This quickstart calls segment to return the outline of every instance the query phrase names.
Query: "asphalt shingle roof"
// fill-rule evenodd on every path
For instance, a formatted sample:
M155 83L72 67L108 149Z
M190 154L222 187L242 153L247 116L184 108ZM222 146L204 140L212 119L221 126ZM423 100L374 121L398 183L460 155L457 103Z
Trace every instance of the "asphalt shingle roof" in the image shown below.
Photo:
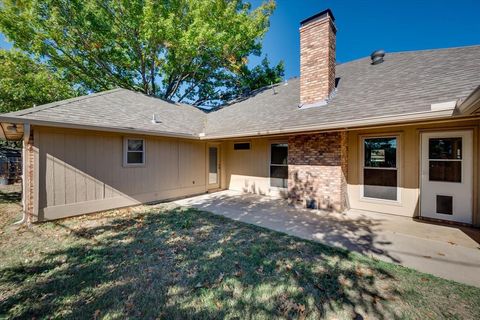
M430 110L431 104L456 100L468 96L480 83L480 46L395 53L387 53L383 63L371 66L369 57L338 65L336 69L337 85L336 94L326 106L304 109L299 109L300 83L299 78L288 81L288 85L280 84L272 88L266 89L243 101L221 109L208 115L206 135L234 134L239 133L292 128L301 126L318 125L349 120L357 120L380 116L397 115Z
M53 103L0 116L25 120L36 120L89 126L104 127L197 136L201 133L205 133L205 137L214 137L293 129L300 127L313 126L351 120L359 120L382 116L392 116L415 112L430 111L431 104L462 99L469 95L480 83L480 46L393 53L387 53L384 62L375 66L371 65L369 57L338 65L335 70L338 83L336 93L326 106L303 109L298 109L300 88L298 78L257 91L247 98L223 107L216 111L207 113L188 105L172 103L123 89L112 90L88 96ZM154 113L159 114L161 122L155 124L150 121Z
M105 127L124 130L136 130L171 133L196 136L205 129L206 113L192 106L183 104L176 104L125 89L115 89L81 97L70 99L6 114L3 116L13 116L22 119L45 121L99 127ZM152 123L153 114L158 114L160 123Z

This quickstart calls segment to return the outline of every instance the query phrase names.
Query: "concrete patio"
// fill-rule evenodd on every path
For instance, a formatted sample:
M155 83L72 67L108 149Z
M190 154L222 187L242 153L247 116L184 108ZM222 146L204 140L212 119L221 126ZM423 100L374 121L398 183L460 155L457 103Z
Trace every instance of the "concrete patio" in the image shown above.
M178 205L189 206L208 211L236 220L283 232L299 237L354 251L389 262L393 262L444 278L480 287L480 243L480 230L439 225L416 221L410 218L355 210L349 210L343 214L293 208L282 200L231 191L222 191L174 201Z

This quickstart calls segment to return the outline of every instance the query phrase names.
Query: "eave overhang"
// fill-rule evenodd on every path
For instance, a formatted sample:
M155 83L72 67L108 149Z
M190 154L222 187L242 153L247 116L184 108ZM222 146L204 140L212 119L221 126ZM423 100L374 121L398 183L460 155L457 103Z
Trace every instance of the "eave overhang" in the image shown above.
M0 116L0 124L3 130L0 133L0 137L9 140L21 140L23 132L23 124L63 128L110 132L143 135L158 136L196 140L213 140L275 135L287 135L318 131L327 131L346 130L395 124L403 124L434 121L437 120L447 120L471 118L475 114L458 114L457 109L437 110L394 115L373 117L355 120L339 121L315 125L289 127L287 126L272 130L247 131L229 134L203 133L194 133L190 134L160 131L156 130L144 130L135 128L121 127L109 127L67 123L28 119L23 119L19 117L10 117ZM10 132L7 128L13 124L17 124L17 132Z
M455 111L455 114L467 115L477 114L475 113L480 113L480 86L479 86L474 90L473 90L471 94L457 105L457 107Z

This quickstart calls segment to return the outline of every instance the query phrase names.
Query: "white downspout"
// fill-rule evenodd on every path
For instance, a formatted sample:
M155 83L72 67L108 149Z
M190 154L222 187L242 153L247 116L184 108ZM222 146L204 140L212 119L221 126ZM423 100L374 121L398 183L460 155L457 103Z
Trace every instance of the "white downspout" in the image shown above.
M27 157L26 149L29 141L30 135L30 124L28 123L24 123L24 131L22 143L22 199L23 215L21 220L14 223L15 224L21 224L27 221L27 217L26 213L27 207L27 202L26 198L27 186L26 178L27 178L26 172L27 162L26 155Z

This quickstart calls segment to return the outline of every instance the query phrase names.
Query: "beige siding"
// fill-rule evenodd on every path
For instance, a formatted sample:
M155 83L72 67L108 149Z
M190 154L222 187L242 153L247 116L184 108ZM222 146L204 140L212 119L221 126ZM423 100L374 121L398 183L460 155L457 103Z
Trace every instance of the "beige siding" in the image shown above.
M172 198L205 192L205 142L149 137L145 137L146 159L145 165L140 167L123 167L123 135L117 134L37 127L35 145L39 151L39 220L52 219L158 200Z
M270 147L270 143L277 141L286 141L286 138L275 138L271 139L263 138L258 139L240 140L229 141L224 143L226 159L226 184L230 190L273 196L279 196L283 194L278 189L270 187L269 168L270 157L269 153ZM236 142L251 142L251 150L234 150L233 145Z
M478 131L479 121L465 121L463 122L455 122L420 125L400 126L381 129L370 129L350 131L348 137L348 194L349 204L351 208L406 216L411 217L418 216L420 203L419 204L420 194L420 134L423 132L468 129L473 130L474 136L473 160L474 166L474 172L472 172L474 179L473 183L474 187L473 220L474 224L479 225L480 219L477 202L479 192L477 187L479 167L478 155L479 149ZM399 138L398 152L400 157L398 181L400 190L400 202L395 204L367 199L362 199L361 194L361 175L362 153L361 138L364 136L381 136L383 135L397 135Z
M474 145L473 154L474 172L473 191L474 195L473 212L473 221L474 225L480 226L480 212L478 204L480 193L478 186L478 175L480 171L480 163L479 159L480 141L478 134L479 120L460 121L420 125L392 126L388 128L353 130L348 132L348 195L348 205L354 209L366 210L411 217L418 216L419 208L420 187L419 183L420 175L419 171L420 155L420 133L428 131L436 131L470 129L474 131ZM398 151L400 156L399 175L400 201L396 204L368 199L361 199L361 136L397 135L399 139ZM254 139L240 139L232 141L224 142L225 165L225 186L232 190L268 195L278 195L277 190L270 188L269 173L269 145L272 141L285 140L276 138L258 138ZM251 141L251 150L233 150L233 142Z
M39 220L57 218L127 206L150 201L161 200L206 192L207 163L206 154L207 142L190 140L140 136L146 140L146 164L142 167L123 167L123 138L122 134L40 127L35 127L34 131L35 155L35 178L39 187L35 189L38 208ZM398 126L380 129L352 130L348 132L348 205L355 209L369 210L412 217L418 215L420 190L419 185L419 157L420 134L426 131L441 131L453 129L472 129L474 133L474 182L473 223L480 226L480 214L477 200L480 194L478 183L480 141L478 137L478 120L461 122L449 122L425 125ZM274 137L231 140L219 143L221 167L220 188L273 196L283 195L278 189L270 187L269 171L270 143L288 139ZM399 173L400 202L395 204L364 199L360 196L361 184L361 138L365 136L388 135L394 134L399 137L398 151L400 156ZM247 141L251 143L251 150L233 150L233 143Z

